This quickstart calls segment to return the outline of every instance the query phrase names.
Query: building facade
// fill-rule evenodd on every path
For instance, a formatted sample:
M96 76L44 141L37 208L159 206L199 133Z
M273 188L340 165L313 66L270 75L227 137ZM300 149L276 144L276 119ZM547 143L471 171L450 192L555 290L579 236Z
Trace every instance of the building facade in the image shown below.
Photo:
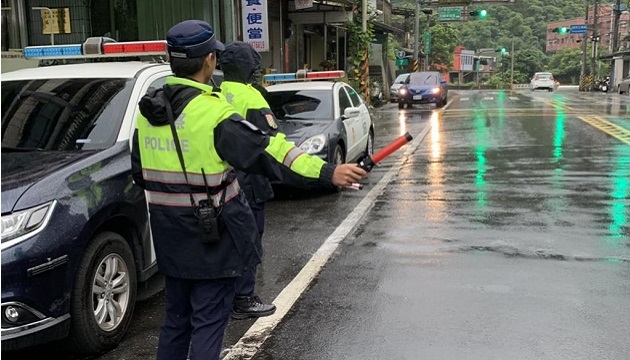
M563 49L574 48L579 48L584 35L576 34L560 34L552 30L561 27L565 27L569 29L571 25L581 25L585 24L585 17L579 17L547 24L546 48L546 53L553 53ZM593 30L600 36L600 46L608 49L612 52L612 43L614 11L612 5L600 5L598 9L598 24L596 30L594 24L594 13L591 9L589 16L588 27L589 31L587 35L590 36ZM621 39L626 35L630 34L630 14L622 11L619 22L619 39Z

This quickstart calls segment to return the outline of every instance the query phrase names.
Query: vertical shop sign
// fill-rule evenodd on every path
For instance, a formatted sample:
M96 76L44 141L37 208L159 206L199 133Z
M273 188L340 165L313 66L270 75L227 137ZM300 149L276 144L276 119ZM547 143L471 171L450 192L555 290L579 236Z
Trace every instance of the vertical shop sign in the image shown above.
M243 37L244 41L250 43L257 51L261 52L270 50L269 43L267 4L267 0L242 0L243 16Z

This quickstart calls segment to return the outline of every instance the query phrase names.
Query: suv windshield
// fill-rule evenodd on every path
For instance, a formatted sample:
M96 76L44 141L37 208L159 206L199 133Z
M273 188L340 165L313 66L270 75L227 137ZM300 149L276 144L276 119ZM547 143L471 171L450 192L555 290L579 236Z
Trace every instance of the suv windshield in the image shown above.
M61 151L102 149L112 146L115 142L129 101L134 79L103 78L91 78L87 79L51 79L3 81L1 87L2 120L1 124L2 150L54 150Z
M294 91L277 91L269 92L266 97L271 109L278 119L283 120L331 120L333 117L333 105L332 92L328 90L298 90Z

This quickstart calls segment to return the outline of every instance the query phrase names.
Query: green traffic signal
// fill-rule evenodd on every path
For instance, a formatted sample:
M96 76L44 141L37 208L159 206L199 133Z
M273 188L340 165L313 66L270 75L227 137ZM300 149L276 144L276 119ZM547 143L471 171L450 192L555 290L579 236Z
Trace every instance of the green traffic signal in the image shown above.
M469 14L471 17L475 17L481 19L482 19L486 18L488 14L487 12L488 11L484 9L482 10L478 10L470 11Z
M569 29L566 27L558 27L554 28L550 31L553 32L558 33L560 35L565 35L569 33Z

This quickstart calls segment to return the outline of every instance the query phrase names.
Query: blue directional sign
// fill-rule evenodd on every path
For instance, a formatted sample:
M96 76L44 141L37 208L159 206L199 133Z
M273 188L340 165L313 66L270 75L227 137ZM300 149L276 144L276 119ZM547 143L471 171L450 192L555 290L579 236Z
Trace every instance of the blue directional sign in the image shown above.
M578 25L570 25L569 33L572 34L585 34L587 31L587 25L585 24L582 24Z
M405 58L406 54L404 51L397 51L397 55L396 53L398 59L401 59Z

